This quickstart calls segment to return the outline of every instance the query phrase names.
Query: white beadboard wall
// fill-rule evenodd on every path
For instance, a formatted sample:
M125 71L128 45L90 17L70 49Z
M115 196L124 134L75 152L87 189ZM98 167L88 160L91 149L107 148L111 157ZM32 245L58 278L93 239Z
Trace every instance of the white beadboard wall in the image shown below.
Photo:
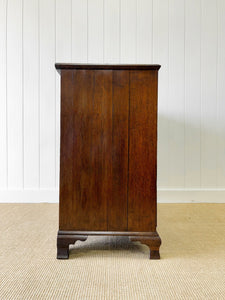
M225 202L225 0L41 0L0 0L0 202L58 202L59 168L59 145L60 83L59 76L54 67L54 62L131 63L162 64L159 72L158 135L158 194L159 202Z

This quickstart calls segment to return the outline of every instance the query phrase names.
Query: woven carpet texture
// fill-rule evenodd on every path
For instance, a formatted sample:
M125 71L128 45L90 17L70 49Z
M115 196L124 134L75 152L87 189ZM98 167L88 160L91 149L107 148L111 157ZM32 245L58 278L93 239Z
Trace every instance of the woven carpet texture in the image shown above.
M114 237L90 237L84 242L78 242L70 247L70 260L56 260L56 238L58 227L58 204L40 203L42 204L0 204L0 224L1 228L0 243L0 299L82 299L164 299L225 299L225 204L158 204L158 231L162 239L161 254L161 260L149 260L149 251L148 247L137 242L130 242L128 238Z

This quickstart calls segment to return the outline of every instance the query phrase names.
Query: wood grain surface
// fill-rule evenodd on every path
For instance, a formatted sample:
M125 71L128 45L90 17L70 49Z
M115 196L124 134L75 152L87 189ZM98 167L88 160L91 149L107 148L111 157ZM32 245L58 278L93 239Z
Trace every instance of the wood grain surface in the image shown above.
M153 71L130 71L130 102L129 125L129 175L128 198L128 230L141 231L154 231L156 226L156 174L157 152L157 72Z

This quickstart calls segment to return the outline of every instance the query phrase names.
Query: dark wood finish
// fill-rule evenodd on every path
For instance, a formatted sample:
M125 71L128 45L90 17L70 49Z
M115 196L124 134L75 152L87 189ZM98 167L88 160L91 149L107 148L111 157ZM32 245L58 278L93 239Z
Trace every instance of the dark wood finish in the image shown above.
M73 227L63 229L88 230L92 228L98 230L107 230L107 204L112 196L112 102L112 72L101 70L96 71L76 70L71 72L74 77L74 107L71 111L74 118L73 128L74 134L74 139L72 155L74 160L73 166L74 170L73 181L73 203L74 207L73 212Z
M143 64L139 65L135 64L131 65L120 64L116 65L104 65L96 64L98 65L88 64L70 64L56 63L55 66L59 73L60 73L60 71L64 69L69 70L79 69L88 70L159 70L161 66L159 65L147 65Z
M70 112L73 108L73 74L69 71L64 70L61 75L61 99L63 100L61 103L61 130L60 153L60 196L59 209L59 229L72 228L73 224L73 215L67 213L73 211L73 206L74 204L72 200L73 192L73 174L74 170L73 165L73 133L74 135L73 126L73 114Z
M68 259L69 257L69 245L74 243L79 240L81 241L85 241L87 238L88 237L84 235L66 234L60 235L62 234L58 233L57 240L57 258L60 259Z
M151 234L147 235L131 236L129 237L131 241L138 241L142 243L142 244L146 244L149 247L150 251L150 259L160 259L160 255L159 250L161 243L161 239L156 231Z
M148 245L153 259L159 258L159 248L161 241L156 231L156 189L157 135L157 71L160 66L156 65L88 65L56 64L56 68L61 70L61 134L59 228L57 240L57 258L68 258L69 252L69 244L74 244L78 240L85 240L88 235L124 235L129 236L131 240L139 241Z
M157 71L130 71L130 106L129 129L129 166L128 209L128 230L132 231L133 230L139 229L139 231L154 231L156 227L156 163L157 125Z
M64 259L69 258L69 244L74 244L78 240L85 241L89 235L96 236L128 236L131 241L138 241L142 243L147 245L150 249L150 259L160 259L159 248L161 244L161 240L157 232L134 232L126 231L128 232L121 231L123 232L111 231L84 231L86 232L80 231L58 231L57 244L57 258Z
M158 233L156 232L143 232L125 231L73 231L59 230L58 233L59 236L64 235L82 236L86 235L85 236L93 235L91 236L122 236L137 237L141 238L144 237L155 236L153 237L158 236Z
M128 127L129 105L129 72L121 70L123 71L113 71L113 91L112 116L112 159L113 163L112 168L112 196L109 200L108 205L108 230L112 231L123 230L127 230L127 201L123 200L127 198L127 188L128 180L127 176L128 172Z

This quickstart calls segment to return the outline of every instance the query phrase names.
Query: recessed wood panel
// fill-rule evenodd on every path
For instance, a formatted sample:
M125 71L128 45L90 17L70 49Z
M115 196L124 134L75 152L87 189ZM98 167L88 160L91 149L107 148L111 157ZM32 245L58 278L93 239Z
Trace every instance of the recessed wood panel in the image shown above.
M113 83L112 90L113 94L112 109L112 179L112 198L109 198L108 209L108 230L127 230L127 184L128 162L128 126L129 104L129 71L124 71L113 71Z
M157 148L157 78L157 71L130 71L130 102L129 125L129 176L128 199L128 230L139 231L152 231L155 229L156 221L156 176Z
M129 71L79 70L62 71L61 143L60 190L60 229L67 230L71 229L80 230L127 230L127 183L128 161L128 124L129 102Z
M72 197L73 193L73 133L74 135L73 128L73 75L71 71L64 70L61 74L61 130L60 153L60 186L59 221L59 229L63 229L72 227L73 221L73 217L71 213L73 205Z
M72 229L81 230L107 230L107 203L110 202L112 195L112 71L87 71L77 70L71 71L73 78L73 108L71 112L73 116L73 148L70 154L73 158L73 192L71 195L71 211L66 213L70 215L73 225ZM63 228L67 230L72 228Z

